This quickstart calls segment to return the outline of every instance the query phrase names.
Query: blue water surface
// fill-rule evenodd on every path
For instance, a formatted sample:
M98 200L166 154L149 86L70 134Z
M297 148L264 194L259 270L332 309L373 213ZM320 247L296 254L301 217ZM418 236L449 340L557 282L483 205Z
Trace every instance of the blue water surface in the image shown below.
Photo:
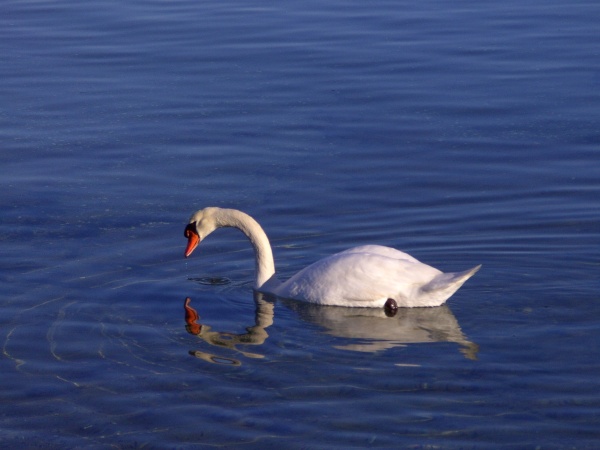
M72 1L4 1L0 18L0 249L0 446L4 448L579 448L597 448L600 431L600 43L598 2L356 1ZM484 265L443 307L403 310L393 318L378 310L322 307L253 295L253 250L239 231L218 229L185 261L183 230L192 211L208 206L238 208L257 218L271 239L279 276L284 279L319 258L356 245L375 243L399 248L446 272ZM184 300L189 297L203 332L186 327Z

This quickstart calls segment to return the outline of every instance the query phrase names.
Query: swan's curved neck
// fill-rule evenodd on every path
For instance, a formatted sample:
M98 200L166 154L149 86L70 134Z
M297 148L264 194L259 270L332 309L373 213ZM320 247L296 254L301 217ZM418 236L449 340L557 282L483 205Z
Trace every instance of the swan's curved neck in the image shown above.
M220 209L217 215L216 219L218 227L232 227L237 228L243 232L248 238L252 244L255 252L256 274L255 284L254 288L258 290L271 284L279 284L275 277L275 268L272 250L267 236L260 225L250 216L240 211L232 209Z

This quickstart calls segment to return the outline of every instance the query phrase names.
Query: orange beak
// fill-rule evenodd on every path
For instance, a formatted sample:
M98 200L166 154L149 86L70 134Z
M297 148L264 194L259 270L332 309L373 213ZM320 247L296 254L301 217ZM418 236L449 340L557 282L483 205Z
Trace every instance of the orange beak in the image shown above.
M194 224L190 224L185 228L184 234L188 241L185 251L184 256L187 258L193 252L200 242L200 238L194 228Z

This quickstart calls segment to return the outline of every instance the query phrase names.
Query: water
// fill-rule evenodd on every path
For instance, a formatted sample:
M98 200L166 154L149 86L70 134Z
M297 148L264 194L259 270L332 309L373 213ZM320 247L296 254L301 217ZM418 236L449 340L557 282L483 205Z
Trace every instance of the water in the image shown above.
M0 16L1 252L1 336L0 439L2 447L83 448L131 447L346 448L351 447L534 448L595 448L600 435L599 318L600 183L598 176L600 88L596 2L348 2L74 2L4 2ZM208 205L239 208L257 217L271 238L281 279L321 257L358 244L376 243L400 248L443 270L462 270L480 263L484 267L441 308L403 311L392 319L378 311L325 308L252 296L253 253L241 233L219 229L186 261L182 231L191 212ZM185 298L199 314L200 336L186 332Z

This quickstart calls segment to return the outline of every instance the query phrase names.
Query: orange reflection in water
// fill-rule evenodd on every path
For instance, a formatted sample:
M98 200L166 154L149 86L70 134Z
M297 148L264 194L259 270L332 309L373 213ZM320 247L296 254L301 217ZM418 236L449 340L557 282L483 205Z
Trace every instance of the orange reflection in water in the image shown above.
M186 329L188 333L196 335L200 334L202 329L202 325L197 323L199 316L196 310L190 306L191 298L187 297L184 303L185 315Z

